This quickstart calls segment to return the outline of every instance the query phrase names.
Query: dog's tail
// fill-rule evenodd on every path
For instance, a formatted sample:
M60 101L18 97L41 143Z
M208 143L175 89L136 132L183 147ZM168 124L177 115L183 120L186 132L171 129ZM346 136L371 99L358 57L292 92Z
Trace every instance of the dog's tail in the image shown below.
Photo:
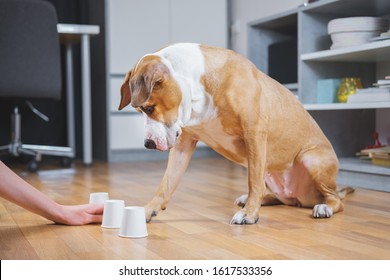
M356 190L355 189L347 186L341 186L342 188L336 192L339 194L337 195L341 198L339 199L344 199L347 195L352 193Z

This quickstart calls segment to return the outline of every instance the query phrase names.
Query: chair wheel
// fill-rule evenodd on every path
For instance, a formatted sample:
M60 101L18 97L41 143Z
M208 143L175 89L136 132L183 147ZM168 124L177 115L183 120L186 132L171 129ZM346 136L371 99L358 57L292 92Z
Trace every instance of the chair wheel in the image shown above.
M61 166L66 167L70 167L72 163L72 158L66 157L62 157L60 161L61 165Z
M35 160L31 160L27 165L27 169L31 172L35 172L39 169L39 165L37 161Z

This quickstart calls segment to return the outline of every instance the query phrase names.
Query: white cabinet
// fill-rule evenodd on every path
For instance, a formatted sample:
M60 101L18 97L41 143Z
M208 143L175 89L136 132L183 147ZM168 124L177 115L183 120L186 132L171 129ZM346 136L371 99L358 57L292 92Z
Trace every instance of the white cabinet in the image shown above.
M110 117L110 137L111 149L117 150L126 149L134 149L143 148L144 139L143 135L144 127L144 123L143 118L141 114L134 115L122 114L117 114Z
M171 27L171 42L190 42L206 44L221 47L227 47L227 0L221 0L171 0L171 19L170 23Z
M105 0L105 9L106 51L108 119L109 130L108 141L108 161L117 161L117 155L127 153L140 154L138 150L144 150L143 143L143 136L144 130L142 116L129 106L120 112L117 110L120 99L120 87L126 74L144 54L153 52L167 45L178 42L191 42L226 47L228 41L227 0Z
M138 59L147 53L153 52L166 45L177 42L192 42L201 43L223 47L227 46L227 0L215 0L211 1L205 0L107 0L107 24L109 63L110 74L122 74L128 71L131 66L135 64Z
M110 88L109 89L109 98L110 108L109 106L110 113L119 113L118 109L121 98L120 91L120 89L124 79L122 76L118 76L120 77L111 77L109 81ZM125 107L121 112L126 113L131 113L129 112L137 113L137 112L133 107L129 106Z
M169 7L170 0L109 0L106 5L107 9L107 30L108 40L107 44L109 56L109 66L110 74L122 74L128 71L135 62L146 53L155 51L156 49L169 43L170 30Z

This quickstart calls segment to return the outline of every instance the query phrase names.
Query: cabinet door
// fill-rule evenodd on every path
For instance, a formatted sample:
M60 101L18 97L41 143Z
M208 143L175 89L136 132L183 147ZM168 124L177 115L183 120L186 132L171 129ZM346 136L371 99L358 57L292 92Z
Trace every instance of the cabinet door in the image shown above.
M112 74L121 74L125 73L132 68L135 64L144 54L153 52L169 43L170 36L169 30L170 26L169 19L169 0L106 0L107 13L108 53L109 66L110 66L109 72Z
M109 91L106 93L110 96L109 101L110 103L109 107L110 109L110 113L119 113L118 109L120 102L121 98L120 89L124 79L123 77L111 77L109 80ZM126 106L121 112L138 112L130 105Z
M142 114L117 114L110 117L110 149L113 150L144 149L144 122Z
M227 19L227 0L195 0L171 0L171 37L172 43L181 42L188 42L199 43L222 47L227 47L227 30L228 26Z

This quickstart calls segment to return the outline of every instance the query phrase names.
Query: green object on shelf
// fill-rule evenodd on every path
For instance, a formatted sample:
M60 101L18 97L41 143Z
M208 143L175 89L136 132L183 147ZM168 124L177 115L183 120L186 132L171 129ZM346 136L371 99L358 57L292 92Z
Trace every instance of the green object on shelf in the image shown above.
M339 102L347 102L349 96L353 94L356 94L357 89L363 88L361 83L360 78L356 78L350 77L348 78L343 78L338 92L338 98Z

